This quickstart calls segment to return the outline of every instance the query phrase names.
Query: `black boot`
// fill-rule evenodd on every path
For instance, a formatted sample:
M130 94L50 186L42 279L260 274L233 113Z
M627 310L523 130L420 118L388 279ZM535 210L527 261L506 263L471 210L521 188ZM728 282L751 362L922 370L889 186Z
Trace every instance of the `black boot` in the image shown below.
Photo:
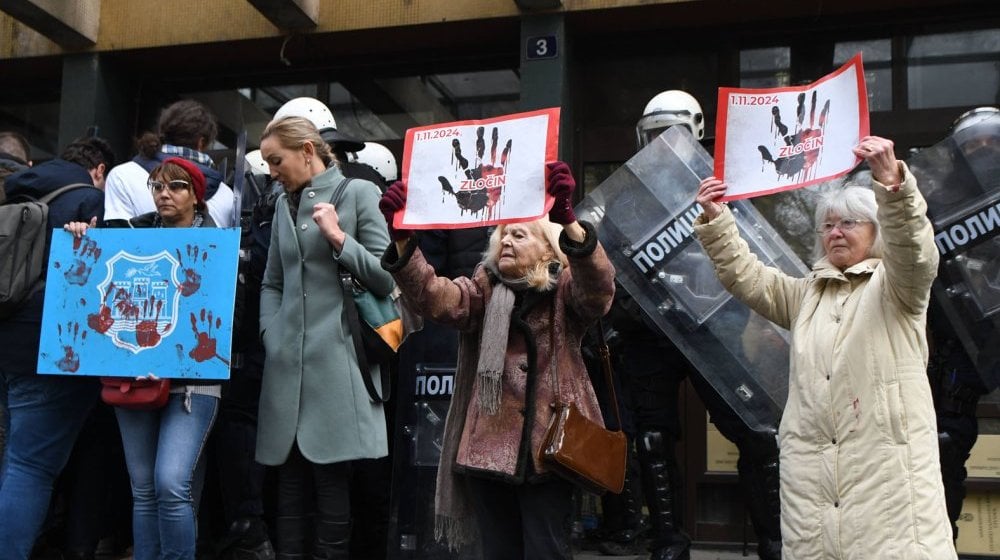
M316 540L312 556L313 560L347 560L349 556L349 548L351 529L350 521L331 521L319 520L316 527Z
M777 445L774 432L768 431L764 432L754 432L752 437L739 446L740 456L737 464L740 477L739 481L757 539L757 552L760 560L781 560L782 552L780 525L779 462Z
M260 519L252 518L240 518L233 522L230 526L226 536L220 544L217 556L222 560L275 560L275 553L268 537L266 525Z
M642 504L638 479L639 473L634 451L630 449L623 491L619 494L606 493L602 496L603 530L596 548L603 554L613 556L636 555L640 550L641 537L646 533L649 527L642 514Z
M640 434L637 444L643 477L643 489L650 514L650 560L690 560L690 539L680 528L674 509L674 499L671 478L671 471L677 471L671 441L658 431L647 431Z

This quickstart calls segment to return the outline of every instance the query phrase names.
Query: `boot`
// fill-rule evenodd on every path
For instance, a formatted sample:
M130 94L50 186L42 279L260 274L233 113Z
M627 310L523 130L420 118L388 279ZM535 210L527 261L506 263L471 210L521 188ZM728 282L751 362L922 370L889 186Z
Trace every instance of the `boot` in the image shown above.
M779 463L777 445L773 432L755 432L747 445L740 445L740 457L737 465L740 477L739 482L747 505L752 526L757 537L757 552L760 560L781 560L782 552L780 525Z
M603 554L611 556L622 556L638 554L640 547L640 539L649 527L642 514L642 505L636 478L638 471L634 455L630 450L623 489L620 494L605 493L602 497L602 510L604 514L604 529L596 548Z
M261 520L254 518L241 518L234 521L230 526L226 536L220 545L218 556L221 560L275 560L275 553L267 534L266 526Z
M643 478L643 489L650 514L650 560L690 560L690 539L680 528L676 521L673 493L671 481L671 470L676 470L670 440L658 431L647 431L640 434L638 443L639 455Z
M350 521L331 521L319 520L316 527L316 540L312 556L313 560L347 560L349 556L349 548L351 529Z

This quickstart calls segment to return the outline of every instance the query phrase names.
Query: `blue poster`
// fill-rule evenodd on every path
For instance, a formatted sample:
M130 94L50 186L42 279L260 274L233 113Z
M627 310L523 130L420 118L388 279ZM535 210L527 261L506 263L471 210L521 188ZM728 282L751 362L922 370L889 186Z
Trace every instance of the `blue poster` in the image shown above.
M229 379L235 291L240 233L239 229L194 228L91 229L79 240L61 229L53 232L46 284L38 372L43 374L141 377L150 373L163 378Z

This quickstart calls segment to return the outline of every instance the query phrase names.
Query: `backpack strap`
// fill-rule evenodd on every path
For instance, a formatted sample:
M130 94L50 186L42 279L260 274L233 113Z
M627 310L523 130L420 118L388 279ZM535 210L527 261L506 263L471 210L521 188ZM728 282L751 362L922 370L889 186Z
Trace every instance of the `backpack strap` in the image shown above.
M48 204L57 197L66 192L80 188L88 187L97 189L97 187L91 184L83 183L74 183L62 187L38 199L38 202Z

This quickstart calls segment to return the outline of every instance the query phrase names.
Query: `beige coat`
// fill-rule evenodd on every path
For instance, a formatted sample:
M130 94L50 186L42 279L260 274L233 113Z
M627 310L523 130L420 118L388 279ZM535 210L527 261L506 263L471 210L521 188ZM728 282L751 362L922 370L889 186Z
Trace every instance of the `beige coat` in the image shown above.
M886 253L883 259L870 258L841 272L825 259L816 264L811 274L799 280L760 263L739 236L732 214L728 210L708 224L702 214L694 231L713 260L721 282L735 296L776 324L791 330L793 336L788 399L779 430L781 469L781 527L785 560L841 559L846 560L944 560L957 558L946 512L939 460L935 414L926 375L928 352L924 329L930 289L939 261L924 202L908 169L902 187L894 194L878 183L874 187Z

